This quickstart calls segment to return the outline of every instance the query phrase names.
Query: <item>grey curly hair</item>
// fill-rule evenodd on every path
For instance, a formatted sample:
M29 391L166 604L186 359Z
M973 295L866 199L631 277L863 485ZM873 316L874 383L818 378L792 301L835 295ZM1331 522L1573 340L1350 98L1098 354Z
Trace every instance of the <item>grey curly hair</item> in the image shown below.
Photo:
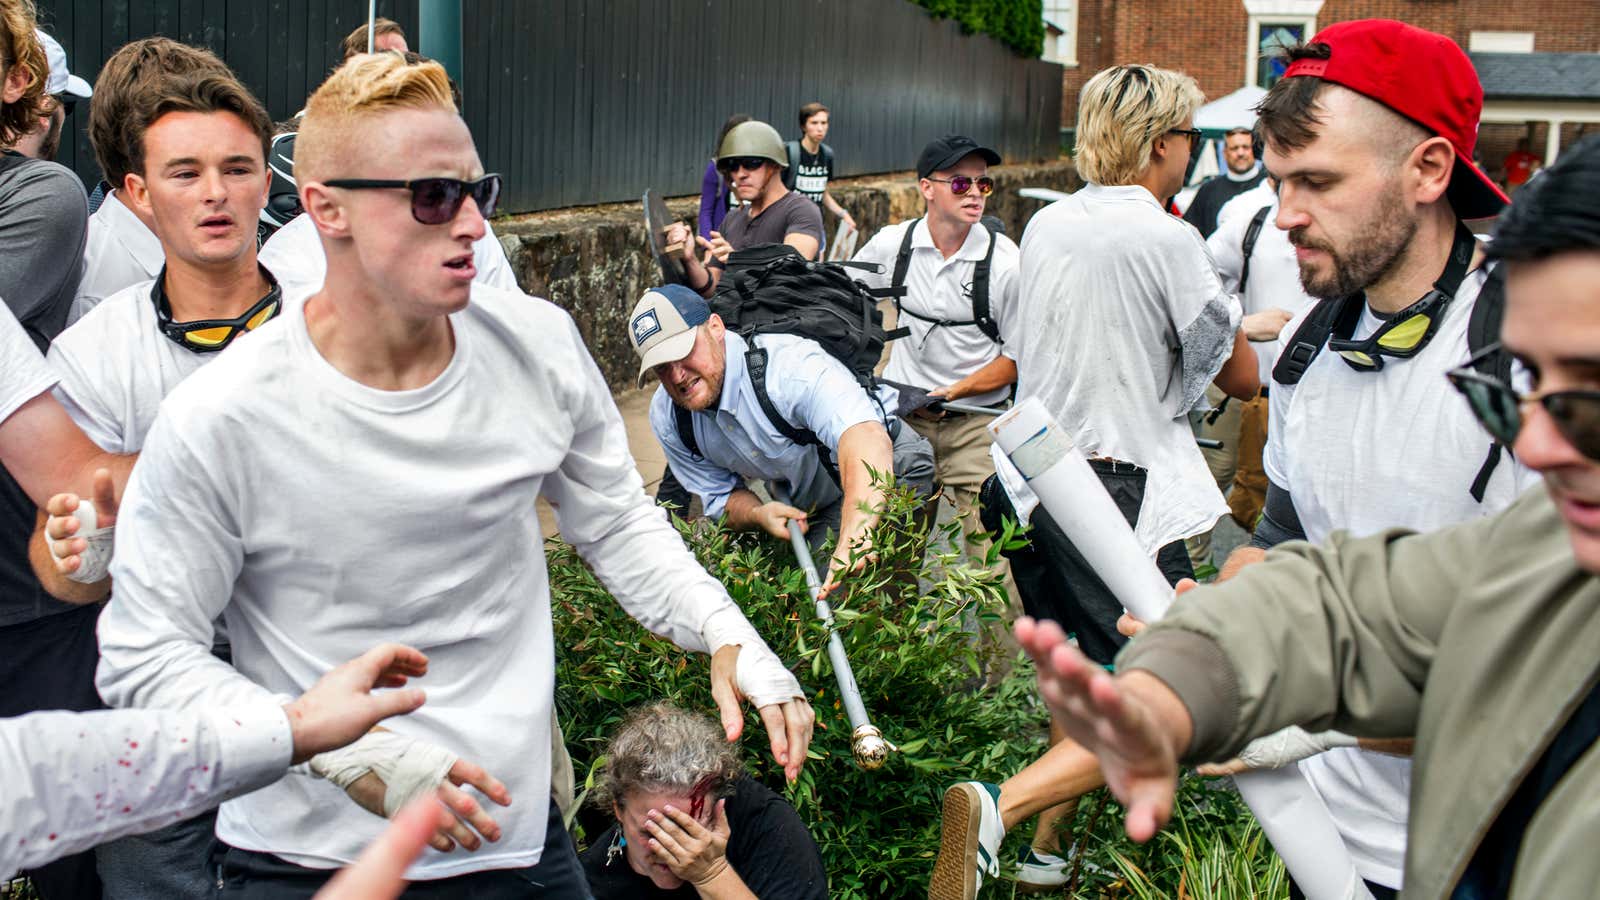
M734 745L729 743L719 725L706 715L685 710L663 700L630 713L611 740L601 778L591 794L591 803L605 810L625 805L626 797L633 792L689 794L704 782L709 800L729 796L734 779L745 772Z

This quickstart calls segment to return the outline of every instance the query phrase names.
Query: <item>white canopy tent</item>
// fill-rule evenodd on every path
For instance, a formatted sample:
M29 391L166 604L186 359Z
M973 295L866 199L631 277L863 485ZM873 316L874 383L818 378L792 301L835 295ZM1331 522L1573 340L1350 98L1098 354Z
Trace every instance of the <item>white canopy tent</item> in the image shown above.
M1266 94L1266 89L1254 86L1246 86L1201 107L1194 116L1194 126L1204 132L1205 138L1197 152L1197 157L1186 184L1191 188L1222 172L1222 143L1225 132L1236 127L1252 128L1256 121L1255 107ZM1187 190L1180 194L1179 206L1184 209L1192 192Z

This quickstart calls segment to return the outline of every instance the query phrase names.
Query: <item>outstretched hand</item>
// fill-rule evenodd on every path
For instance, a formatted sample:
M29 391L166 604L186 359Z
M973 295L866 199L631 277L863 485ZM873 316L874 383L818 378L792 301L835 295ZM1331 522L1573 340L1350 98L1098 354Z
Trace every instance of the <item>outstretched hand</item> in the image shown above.
M1171 817L1177 781L1177 759L1190 740L1192 725L1185 707L1172 690L1152 675L1136 670L1115 678L1074 648L1056 623L1023 617L1016 622L1015 636L1036 663L1041 695L1055 720L1070 737L1097 755L1108 785L1127 810L1125 828L1130 838L1141 843L1149 840Z
M340 872L316 894L314 900L392 900L400 895L408 885L405 876L406 871L417 858L435 830L444 826L449 814L436 803L423 799L410 804L393 819L389 827L361 855L356 862Z
M419 689L392 690L372 694L373 688L401 688L412 678L426 675L428 658L417 649L387 642L327 673L297 699L285 705L293 739L293 763L300 763L319 753L346 746L364 735L383 719L412 712L424 703L424 693Z
M798 778L805 762L816 716L808 701L802 697L794 697L784 702L761 705L757 710L768 733L773 758L784 768L787 781L792 783ZM719 717L727 739L730 743L738 740L743 731L744 715L741 704L748 698L737 684L737 662L741 648L738 644L720 647L712 656L711 667L712 695L719 709Z

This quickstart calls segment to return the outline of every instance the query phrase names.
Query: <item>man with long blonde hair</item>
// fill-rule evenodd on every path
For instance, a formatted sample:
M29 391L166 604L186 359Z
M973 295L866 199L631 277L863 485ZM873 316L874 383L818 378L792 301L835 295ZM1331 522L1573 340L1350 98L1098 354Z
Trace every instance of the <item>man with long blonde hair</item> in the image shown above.
M590 896L549 787L554 666L549 587L534 504L543 495L556 507L563 533L640 623L692 650L711 653L712 688L730 741L742 730L741 699L759 708L779 764L798 777L813 719L798 685L643 492L611 394L567 314L545 301L475 283L472 247L499 198L500 176L484 172L441 67L382 52L346 62L311 98L297 143L297 186L327 253L327 277L318 291L251 333L165 399L118 517L118 549L111 565L118 600L101 620L100 691L112 705L199 708L254 696L295 694L325 665L378 636L415 645L430 657L429 711L310 761L309 770L221 806L212 861L221 895L244 897L308 897L379 834L385 817L417 797L435 795L455 815L408 874L418 896ZM225 617L234 651L231 668L208 653L217 614Z
M1203 239L1193 227L1163 210L1163 202L1178 190L1199 133L1191 121L1203 98L1192 77L1147 65L1124 65L1101 71L1087 82L1080 97L1076 165L1088 186L1037 213L1024 231L1014 346L1019 400L1037 396L1062 426L1171 582L1193 576L1183 539L1209 529L1228 509L1189 430L1187 415L1213 381L1232 397L1249 398L1259 389L1255 358L1239 328L1242 314L1238 300L1223 288ZM1025 611L1033 618L1059 622L1092 660L1107 665L1125 640L1115 629L1121 605L1038 502L1006 457L994 449L997 474L979 495L988 522L1019 518L1031 523L1027 546L1007 552ZM936 900L973 900L983 872L998 873L997 851L1008 827L1101 784L1094 759L1052 724L1052 751L1003 785L962 781L946 793L941 851L934 870L931 895ZM1068 861L1051 853L1053 816L1045 816L1023 869L1043 877L1047 868L1063 873ZM1070 822L1070 808L1056 812Z

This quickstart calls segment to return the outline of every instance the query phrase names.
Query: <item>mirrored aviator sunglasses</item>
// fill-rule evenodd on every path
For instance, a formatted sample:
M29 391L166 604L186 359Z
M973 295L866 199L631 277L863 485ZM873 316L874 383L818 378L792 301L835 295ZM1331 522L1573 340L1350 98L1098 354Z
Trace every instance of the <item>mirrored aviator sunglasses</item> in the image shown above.
M1600 463L1600 391L1581 390L1552 392L1547 394L1518 394L1510 385L1476 370L1472 363L1499 350L1499 345L1491 345L1473 357L1473 361L1446 374L1448 379L1466 399L1475 416L1495 440L1511 448L1525 423L1521 411L1524 403L1537 402L1549 416L1557 430L1581 455Z
M405 180L375 179L333 179L324 183L330 187L359 190L370 189L408 189L411 193L411 211L414 219L421 224L430 225L446 224L454 219L468 196L474 200L482 216L487 219L495 214L502 183L501 175L490 173L475 181L440 177Z
M928 180L936 182L949 184L953 195L964 195L975 187L980 195L986 197L992 194L996 183L991 176L982 176L975 178L963 175L957 175L947 179L934 178L930 176Z

